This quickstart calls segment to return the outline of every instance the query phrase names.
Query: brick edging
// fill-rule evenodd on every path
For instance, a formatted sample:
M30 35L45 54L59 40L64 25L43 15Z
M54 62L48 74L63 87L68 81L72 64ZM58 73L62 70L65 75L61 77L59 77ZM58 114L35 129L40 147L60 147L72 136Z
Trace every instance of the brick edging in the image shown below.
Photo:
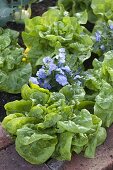
M0 150L4 149L10 145L14 143L12 139L8 133L2 128L1 123L0 124Z

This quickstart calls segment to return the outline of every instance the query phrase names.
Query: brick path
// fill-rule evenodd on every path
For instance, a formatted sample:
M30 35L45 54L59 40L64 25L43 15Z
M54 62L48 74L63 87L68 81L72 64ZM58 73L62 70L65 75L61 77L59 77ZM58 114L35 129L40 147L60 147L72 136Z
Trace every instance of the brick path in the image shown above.
M89 159L85 158L81 155L73 155L72 160L70 161L65 161L65 162L53 160L48 161L47 163L39 166L37 165L32 165L28 163L22 158L21 158L15 150L14 144L11 143L13 142L7 133L3 130L1 126L0 127L0 166L0 170L113 170L113 124L108 130L108 136L104 144L99 147L98 148L96 151L96 157L93 159Z

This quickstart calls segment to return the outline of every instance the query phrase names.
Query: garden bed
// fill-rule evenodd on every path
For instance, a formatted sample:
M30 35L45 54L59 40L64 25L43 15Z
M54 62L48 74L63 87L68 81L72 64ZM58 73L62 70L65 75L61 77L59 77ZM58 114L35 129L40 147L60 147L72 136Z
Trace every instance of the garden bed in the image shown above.
M1 88L4 92L0 92L0 121L4 120L1 125L16 139L15 146L13 140L7 134L0 125L0 158L1 162L0 169L8 170L12 169L19 170L29 170L33 169L48 170L106 170L113 170L113 146L112 142L113 124L112 114L113 90L112 47L108 46L112 44L113 28L113 21L105 21L101 30L100 21L96 23L95 18L92 24L86 11L81 11L84 12L75 14L73 10L69 9L71 14L67 13L61 5L60 9L48 10L48 7L56 5L57 0L46 0L39 3L32 3L32 20L26 21L26 25L13 22L8 22L5 26L6 31L1 29L1 35L10 38L5 42L6 48L1 46L2 57L5 56L5 49L8 55L1 63L3 82L7 75L6 84L2 82ZM19 38L17 33L6 29L6 27L19 32ZM19 45L16 44L15 37L18 38ZM55 159L62 160L72 160L70 161L58 161ZM98 20L98 10L95 14ZM110 17L106 13L104 17ZM42 16L35 19L34 16ZM34 151L36 146L37 146L36 154ZM105 41L108 37L109 43ZM30 164L43 164L41 165L32 165ZM95 5L93 3L91 11ZM18 152L23 158L20 157L17 153ZM90 17L94 16L94 12ZM48 12L42 15L47 10ZM15 55L17 60L14 60ZM7 71L5 76L4 71ZM78 153L73 155L73 152ZM103 29L105 25L106 30ZM73 1L73 7L75 5ZM29 162L28 164L25 160Z

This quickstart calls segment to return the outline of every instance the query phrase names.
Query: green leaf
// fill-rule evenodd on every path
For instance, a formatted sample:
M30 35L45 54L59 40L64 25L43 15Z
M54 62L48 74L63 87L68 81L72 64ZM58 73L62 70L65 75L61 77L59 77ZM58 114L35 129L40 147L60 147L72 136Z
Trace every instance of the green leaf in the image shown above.
M7 114L7 115L17 113L23 113L24 114L30 111L32 104L33 103L29 100L26 101L22 99L23 100L18 101L20 100L17 100L10 102L6 104L5 103L5 107Z
M72 103L70 102L74 100L75 102L78 101L83 100L85 95L85 91L84 91L83 87L82 87L77 84L73 84L75 85L67 85L60 90L60 94L61 92L65 97L68 103Z
M73 133L67 132L65 132L61 134L60 133L58 145L56 147L56 151L53 156L53 157L58 159L59 160L71 160L71 145L72 141Z
M33 164L41 164L48 160L51 156L53 153L55 149L55 147L57 143L57 138L55 136L51 136L46 134L39 134L35 131L29 128L26 127L21 129L17 131L16 145L16 149L17 151L24 159Z
M28 112L28 116L37 118L37 122L38 120L40 123L41 119L42 121L44 117L44 112L42 108L41 107L37 105L37 106L32 107L29 113Z
M113 2L110 0L92 0L91 8L93 9L94 14L98 16L100 18L107 19L111 19L112 17Z
M22 88L21 90L22 98L26 100L30 99L31 100L32 100L33 105L42 104L40 105L45 105L47 102L49 98L49 91L45 89L41 88L37 85L32 85L31 83L31 89L26 83Z
M48 103L49 105L54 103L55 102L59 101L60 99L64 99L65 101L65 97L62 93L56 92L54 92L50 94L50 99L49 97Z
M102 127L101 127L93 134L89 134L88 139L89 137L88 142L87 147L86 147L84 156L90 158L94 158L95 154L95 151L96 147L104 142L106 138L106 130Z
M77 13L76 12L74 16L76 16L78 20L79 24L86 24L88 19L88 14L86 10L85 11Z
M102 72L101 68L102 66L102 62L101 62L96 59L94 59L93 64L94 69L93 67L93 69L89 69L85 74L85 86L86 86L90 89L96 91L100 90L102 84L102 80L103 76L102 78Z
M81 147L87 144L88 142L88 138L86 134L83 134L82 133L74 135L72 142L72 145Z
M108 52L104 54L104 60L102 64L102 70L103 76L107 82L108 80L109 84L111 82L113 82L113 51L108 51Z
M96 100L94 108L94 114L98 116L102 121L103 126L108 127L113 123L113 104L112 106L113 98L113 89L111 85L104 81L103 82L100 92L97 96L95 100Z
M61 120L62 116L57 112L53 111L55 112L51 112L46 115L43 123L38 124L38 128L43 128L41 129L45 128L44 129L54 126L55 126L56 123L60 120Z
M11 30L8 29L4 30L0 29L1 33L0 34L0 52L0 89L1 91L5 91L9 93L19 93L22 86L26 83L28 83L28 81L32 73L31 63L24 63L22 62L23 54L23 49L19 47L18 42L17 44L18 36L18 32Z
M25 117L25 116L21 114L15 113L16 114L11 114L6 117L2 123L3 126L6 130L7 131L11 134L14 135L16 135L18 129L22 128L25 124L30 123L35 123L36 121L37 120L33 117Z
M74 123L80 125L78 126L82 126L88 128L88 129L92 127L93 124L91 115L89 111L85 109L82 109L80 113L73 119Z

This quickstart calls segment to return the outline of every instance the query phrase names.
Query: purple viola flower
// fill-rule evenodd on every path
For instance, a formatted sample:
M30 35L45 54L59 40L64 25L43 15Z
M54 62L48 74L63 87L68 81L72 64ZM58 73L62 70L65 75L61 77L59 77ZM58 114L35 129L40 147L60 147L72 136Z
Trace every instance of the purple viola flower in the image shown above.
M42 79L38 79L39 84L42 88L43 84L43 80Z
M30 77L29 81L35 84L39 84L38 80L36 80L38 79L34 77Z
M100 48L103 52L105 50L105 46L103 45L101 45Z
M57 68L56 64L52 63L50 63L49 66L49 72L51 75L51 72L57 69Z
M60 74L64 75L65 74L63 70L61 68L57 68L56 71Z
M37 75L39 79L45 79L47 75L46 74L45 70L42 68L41 69L40 68L38 72L37 70L36 77Z
M109 26L112 31L113 29L113 24L109 24L111 25Z
M65 50L66 49L63 48L59 49L59 54L54 57L58 60L58 64L60 64L60 65L64 63L65 63L65 57L66 53L65 55Z
M99 42L100 42L101 38L101 34L97 31L95 34L96 38L96 41Z
M68 84L67 77L61 74L56 74L55 78L56 80L60 85L64 86Z
M65 53L65 48L60 48L59 51L61 53Z
M44 64L48 64L53 63L53 59L49 57L45 57L44 59L43 57L43 62Z
M44 87L46 89L51 89L52 88L48 81L49 80L44 80L43 88Z
M65 63L65 53L59 53L59 59L58 57L59 62L64 63Z
M70 70L69 66L65 66L61 68L63 70L67 72L67 73L71 73L71 68Z
M80 79L82 77L80 75L76 75L74 78L74 80Z

